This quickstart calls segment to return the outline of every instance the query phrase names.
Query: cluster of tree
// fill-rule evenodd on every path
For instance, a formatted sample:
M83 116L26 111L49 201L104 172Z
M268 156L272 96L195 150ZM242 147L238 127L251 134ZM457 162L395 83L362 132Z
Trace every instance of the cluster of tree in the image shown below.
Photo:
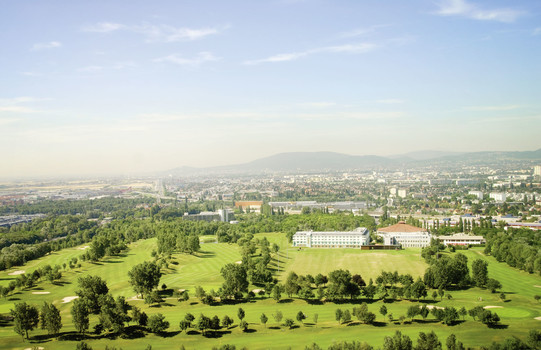
M183 331L188 332L188 328L193 328L200 331L204 336L208 334L209 331L214 333L223 328L229 329L234 322L232 318L226 315L221 319L216 315L212 318L201 314L197 320L195 318L191 313L187 313L184 318L184 319L180 321L179 325L181 332ZM239 328L246 332L248 327L248 323L244 320L245 316L245 312L242 308L238 308L237 316L239 319Z
M124 297L120 296L115 300L109 292L106 282L98 276L87 275L78 279L79 288L76 292L78 298L73 301L71 312L73 323L77 331L84 334L88 330L89 324L89 316L93 314L99 316L99 321L94 330L99 333L104 330L110 331L116 333L120 333L124 330L125 324L131 320L131 317L127 315L130 308Z
M7 287L0 286L0 296L5 297L15 290L17 288L31 288L35 286L38 281L45 279L50 282L54 283L62 278L62 274L60 270L60 266L57 265L53 267L49 265L45 265L35 270L31 273L27 274L24 273L18 276L15 280L11 281Z
M436 259L429 259L430 266L425 272L423 280L428 287L437 289L440 288L447 289L452 286L459 288L465 288L471 285L472 281L469 273L468 260L466 256L460 253L458 253L451 257L443 255Z
M15 309L10 310L13 318L15 332L28 339L29 337L28 332L37 327L40 322L41 324L41 328L47 330L49 334L57 334L62 327L61 316L59 310L51 303L44 302L40 312L36 306L34 306L24 302L15 304Z
M115 212L130 211L137 206L142 204L146 205L150 205L155 202L155 199L147 197L133 198L133 199L110 197L97 198L99 199L67 200L40 200L32 203L18 204L0 207L0 215L17 214L36 214L40 213L58 215L72 215L83 214L89 217L93 217L97 218L102 213L114 214Z
M493 326L497 325L500 321L500 319L498 315L494 311L494 313L489 310L485 309L480 306L478 306L468 311L468 313L474 320L476 319L482 323L487 325L489 326Z
M462 342L460 342L454 334L450 334L446 339L445 344L441 342L433 331L429 333L419 332L417 343L414 347L412 338L396 330L394 336L385 336L382 350L441 350L445 348L448 350L465 350L466 348ZM525 343L516 337L508 338L499 343L494 342L490 345L481 347L482 350L516 350L539 349L541 345L541 331L531 329ZM329 350L373 350L374 348L368 344L355 341L351 342L336 342L327 348ZM324 350L319 345L313 343L305 348L305 350Z
M376 317L376 315L368 310L368 306L366 303L362 303L359 307L354 307L351 312L347 309L343 311L341 308L335 310L335 319L340 323L338 324L349 323L351 320L352 316L356 317L359 321L365 324L374 324Z
M403 334L399 330L392 336L385 336L382 350L442 350L442 343L434 332L427 333L421 332L419 333L416 346L413 345L412 339L408 336ZM374 348L368 344L355 341L351 342L341 341L343 342L336 342L327 348L329 350L373 350ZM451 334L446 340L445 344L448 350L464 350L465 348L461 342L457 340L455 335ZM305 350L323 350L320 346L313 342L311 345L305 347Z
M485 237L487 241L485 253L494 256L500 262L505 262L510 266L532 273L536 273L541 274L541 232L528 229L516 229L508 228L507 232L495 230L490 231Z
M470 277L467 257L461 253L457 253L452 257L445 255L441 255L437 258L433 258L426 252L434 249L434 243L431 246L423 249L423 254L428 257L427 261L431 264L425 272L423 280L428 287L438 289L448 289L452 287L460 289L468 288L472 286L476 286L482 288L487 288L494 293L502 287L500 282L492 278L488 278L488 263L482 259L477 259L472 262L472 273Z

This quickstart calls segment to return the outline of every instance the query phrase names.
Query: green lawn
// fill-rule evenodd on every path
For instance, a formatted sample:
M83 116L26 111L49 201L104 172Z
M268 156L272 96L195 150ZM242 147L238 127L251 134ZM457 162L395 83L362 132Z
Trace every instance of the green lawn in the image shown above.
M159 307L149 307L138 300L131 300L130 304L140 306L147 314L163 313L171 325L169 334L165 337L149 334L142 338L134 340L120 339L88 339L89 344L96 350L114 345L125 349L142 349L149 343L153 349L177 349L183 344L189 349L206 349L228 343L255 349L300 349L314 341L324 348L339 340L362 340L376 347L382 345L384 336L391 335L398 329L416 339L419 331L435 331L443 343L449 334L453 333L468 346L479 346L514 335L524 339L530 329L541 327L541 321L533 319L541 315L541 305L532 298L536 294L541 294L541 278L517 270L482 255L482 250L475 249L464 252L471 263L476 257L489 261L489 276L500 280L509 301L503 303L496 294L476 288L465 291L450 291L454 299L440 301L426 300L428 304L471 308L477 305L501 307L492 310L499 314L506 328L490 329L467 316L465 322L452 327L433 322L398 325L390 323L379 314L381 300L368 305L369 309L377 314L378 326L358 325L338 325L334 318L335 308L350 309L356 305L327 303L323 304L311 304L296 298L279 303L271 299L258 299L248 304L211 306L203 305L193 297L187 302L179 302L175 299L168 299ZM414 277L422 275L427 265L419 259L419 250L389 251L362 251L350 249L297 249L288 247L283 234L271 233L255 235L260 238L265 236L272 242L280 245L280 280L289 271L305 274L326 273L338 268L347 268L353 273L359 273L366 280L376 277L382 269L402 273L411 273ZM33 290L20 292L7 300L0 300L0 312L8 312L14 302L23 301L38 305L44 300L53 301L61 310L64 325L63 332L74 331L69 310L71 303L62 303L62 297L75 295L77 277L86 274L98 275L105 279L113 295L123 295L129 298L135 294L128 283L127 273L133 265L151 259L150 252L156 248L156 239L134 242L125 255L96 264L86 263L79 269L65 271L63 286L42 282ZM231 244L206 243L201 245L201 252L196 255L175 254L161 282L167 284L169 288L193 290L194 285L217 289L223 283L219 271L224 264L240 260L238 246ZM198 334L178 334L178 323L188 311L197 316L202 312L208 316L227 314L238 322L236 315L239 306L246 310L246 319L250 324L251 332L244 334L235 326L220 337L208 338ZM0 349L22 349L37 345L50 349L74 349L74 341L45 341L38 344L25 342L9 327L0 327ZM41 264L59 264L83 252L78 249L67 249L29 263L23 270L31 271ZM294 318L299 310L308 315L307 324L291 330L278 326L271 315L277 310L281 310L286 318ZM386 304L389 311L397 318L404 314L412 302L400 301ZM7 284L12 277L6 272L0 273L0 283ZM267 328L259 324L261 312L269 317ZM318 325L311 324L315 312L319 315ZM50 291L48 295L35 295L33 291ZM43 330L33 330L31 336L45 334ZM97 316L91 316L91 328L97 321ZM273 266L278 267L277 261L273 259Z

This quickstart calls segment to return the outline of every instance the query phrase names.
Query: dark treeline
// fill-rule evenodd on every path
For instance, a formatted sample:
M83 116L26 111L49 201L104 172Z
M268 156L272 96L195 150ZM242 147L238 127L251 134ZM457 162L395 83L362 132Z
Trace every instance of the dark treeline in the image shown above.
M500 230L494 230L487 233L486 238L487 242L484 253L493 255L499 262L505 262L510 266L532 273L536 273L541 274L541 232L528 229L518 229L508 228L507 232Z
M144 204L151 205L156 202L154 198L148 197L129 199L124 198L104 197L106 198L79 200L43 200L33 203L18 204L0 207L0 215L19 214L25 215L30 214L36 214L40 213L58 215L71 215L82 214L89 215L96 218L105 213L109 213L125 211L132 212L135 207L140 204Z

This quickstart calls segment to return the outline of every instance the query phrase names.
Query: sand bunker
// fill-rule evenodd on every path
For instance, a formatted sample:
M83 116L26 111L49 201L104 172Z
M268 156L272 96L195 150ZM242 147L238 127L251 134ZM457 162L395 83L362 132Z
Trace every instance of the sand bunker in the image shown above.
M24 274L26 272L23 270L17 270L19 271L15 271L8 274L8 275L12 276Z
M84 250L89 248L88 244L87 246L80 247L77 249L81 250Z
M253 289L252 292L256 294L259 294L259 292L263 291L264 293L264 289Z
M541 285L534 285L534 287L539 288L541 288Z
M79 296L68 296L70 297L65 297L62 299L62 303L68 303L75 299L79 298Z
M179 294L180 293L183 293L187 290L183 289L178 289Z
M533 319L541 321L541 316L537 317L536 317Z
M438 309L444 309L444 307L441 307L433 305L427 305L427 309L431 310L435 308Z
M484 306L484 309L501 308L503 308L503 306Z
M138 298L137 294L136 296L130 297L132 298L127 299L127 301L130 301L143 300L142 298Z
M34 350L32 349L44 350L44 347L34 347L32 348L26 348L23 350Z
M237 261L234 263L238 264L242 264L242 261Z
M32 292L32 294L38 295L42 295L49 294L51 293L47 291L40 291L42 292L38 291L34 291L36 292Z

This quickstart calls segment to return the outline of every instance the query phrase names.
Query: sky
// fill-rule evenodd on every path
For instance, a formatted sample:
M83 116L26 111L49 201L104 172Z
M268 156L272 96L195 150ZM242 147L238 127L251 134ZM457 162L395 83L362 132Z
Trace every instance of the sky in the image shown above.
M420 150L458 151L462 152L494 150L519 151L541 149L541 1L499 0L267 0L250 1L162 0L144 1L96 0L92 1L0 0L0 178L85 175L131 175L188 166L201 167L241 163L282 152L329 151L358 155L391 155Z

